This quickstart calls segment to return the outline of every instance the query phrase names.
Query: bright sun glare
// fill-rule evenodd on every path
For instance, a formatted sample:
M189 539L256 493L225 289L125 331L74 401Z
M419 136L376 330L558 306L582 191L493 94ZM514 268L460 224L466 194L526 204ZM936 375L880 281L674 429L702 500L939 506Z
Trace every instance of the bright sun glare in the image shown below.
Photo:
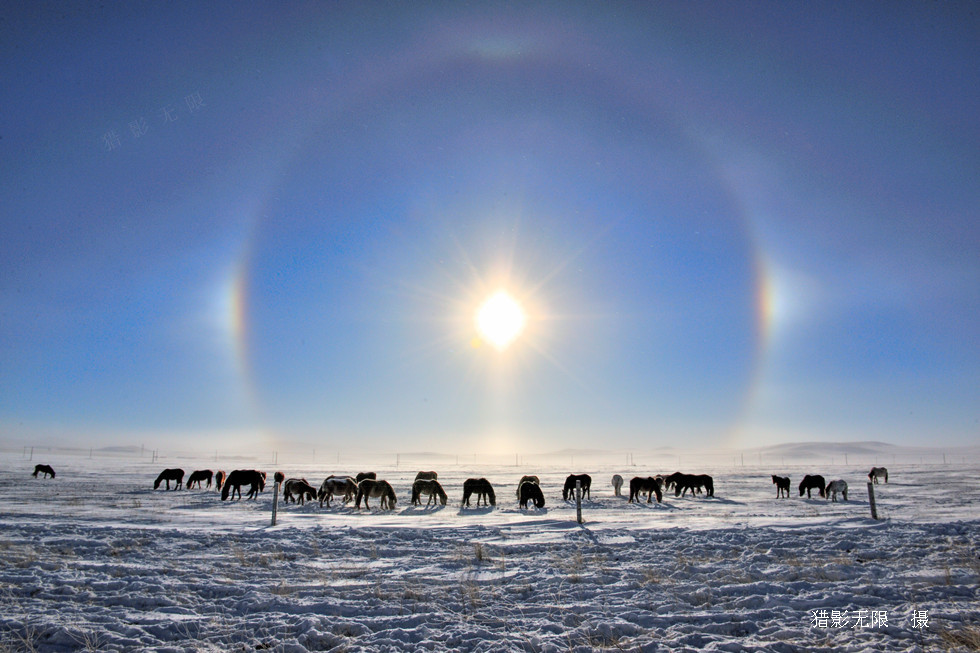
M480 335L497 349L503 351L518 337L524 328L526 320L525 313L521 307L509 294L501 290L494 294L481 305L476 316L476 323Z

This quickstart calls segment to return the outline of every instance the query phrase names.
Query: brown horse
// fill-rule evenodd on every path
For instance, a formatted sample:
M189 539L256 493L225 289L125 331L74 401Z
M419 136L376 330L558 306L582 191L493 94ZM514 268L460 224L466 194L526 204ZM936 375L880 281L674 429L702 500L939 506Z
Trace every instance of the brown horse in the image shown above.
M165 481L167 490L170 490L170 482L171 480L175 481L175 490L181 488L182 486L184 474L184 470L177 468L172 469L166 469L162 471L155 481L153 487L154 490L159 488L160 484Z
M198 487L200 490L202 482L206 482L206 487L210 488L212 485L213 474L212 470L196 470L189 476L185 487L190 490L193 486L196 482Z
M413 484L411 501L412 505L421 505L421 496L424 495L428 496L427 506L435 502L437 497L443 506L447 505L448 498L447 494L437 480L431 479L418 479Z
M325 500L328 508L330 505L330 500L335 496L342 496L345 503L353 499L356 495L358 486L353 477L340 477L331 475L325 479L318 490L317 495L321 508Z
M380 497L380 505L382 509L394 509L397 502L397 498L390 483L384 480L380 480L366 478L359 483L356 500L356 506L359 511L362 497L364 497L365 507L370 509L368 502L369 497L377 498Z
M520 489L521 485L526 482L530 482L536 485L540 485L539 477L535 475L525 475L521 477L521 478L517 486L516 494L519 500L520 496Z
M298 496L298 504L302 506L307 498L314 502L317 490L304 479L291 478L283 482L283 502L287 503L291 501L296 502Z
M221 490L223 484L226 477L226 473L222 470L219 470L215 475L215 484L216 490Z
M55 478L55 472L51 466L44 464L37 464L32 475L35 478L37 478L39 473L43 473L45 478Z
M221 498L223 501L229 499L229 494L233 500L236 494L240 500L242 497L240 488L244 485L249 485L250 489L245 498L253 499L257 498L258 493L264 489L266 473L255 470L234 470L227 477L223 485Z
M438 480L438 473L434 471L421 471L416 474L415 481L422 480Z

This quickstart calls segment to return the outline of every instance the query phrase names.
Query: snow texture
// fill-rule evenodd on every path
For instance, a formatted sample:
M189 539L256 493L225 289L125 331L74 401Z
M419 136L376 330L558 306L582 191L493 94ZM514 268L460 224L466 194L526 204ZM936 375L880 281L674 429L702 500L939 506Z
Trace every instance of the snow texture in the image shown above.
M254 501L221 501L216 490L151 490L156 475L165 467L218 469L213 462L64 458L45 461L57 469L56 479L31 478L35 460L3 453L0 464L0 651L384 651L417 650L868 651L968 650L980 643L980 518L977 465L889 465L890 483L875 486L880 521L870 519L866 467L735 467L681 470L714 475L716 497L666 495L662 504L633 503L614 495L609 479L618 472L626 479L676 470L625 468L581 469L447 466L436 471L450 498L449 506L411 507L408 498L416 469L376 469L395 489L399 501L394 511L355 509L338 501L330 508L279 504L277 526L271 526L272 484ZM806 472L847 480L852 490L848 502L800 498L795 486ZM584 525L575 523L575 503L560 500L564 477L572 471L593 474L592 498L583 502ZM459 508L463 480L483 476L496 488L497 507ZM515 485L523 474L539 474L547 503L543 509L519 510ZM318 485L326 475L362 471L311 466L282 470ZM769 474L790 475L794 487L790 499L777 499ZM929 617L923 628L912 628L916 611ZM825 618L846 611L847 621L835 626Z

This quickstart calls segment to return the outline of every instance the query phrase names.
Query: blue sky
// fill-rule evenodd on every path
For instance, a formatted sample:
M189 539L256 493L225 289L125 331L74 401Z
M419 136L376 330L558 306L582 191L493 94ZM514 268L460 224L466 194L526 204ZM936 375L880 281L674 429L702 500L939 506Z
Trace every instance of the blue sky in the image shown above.
M311 3L41 4L0 9L0 167L0 440L10 444L296 447L530 453L561 448L750 447L785 441L881 440L901 444L973 444L980 429L980 20L972 3L684 3ZM497 289L506 289L527 311L527 328L506 351L475 345L477 307Z

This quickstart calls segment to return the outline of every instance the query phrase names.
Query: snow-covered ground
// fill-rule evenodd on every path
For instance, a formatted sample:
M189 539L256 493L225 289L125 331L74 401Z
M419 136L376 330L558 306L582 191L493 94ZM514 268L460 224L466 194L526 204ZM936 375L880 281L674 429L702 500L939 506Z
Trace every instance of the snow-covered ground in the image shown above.
M213 461L46 457L0 454L0 651L141 650L171 651L612 650L918 651L976 648L980 643L980 465L889 464L890 484L875 486L880 520L870 519L865 466L815 465L699 467L691 461L682 471L713 474L716 497L665 497L663 504L632 504L612 493L610 477L670 473L676 469L591 467L582 456L569 468L446 465L436 470L451 499L446 507L413 508L407 499L416 468L376 468L399 495L396 510L280 505L277 526L270 526L272 485L255 501L222 502L216 491L152 491L152 482L163 467L217 468ZM806 472L849 481L850 502L799 498L796 485ZM562 482L569 471L593 474L592 498L583 502L584 525L576 524L574 503L561 501ZM463 479L486 476L497 490L497 507L460 509ZM543 510L519 511L514 491L521 474L539 473L547 502ZM316 486L327 475L367 469L280 465L287 476L304 476ZM793 496L777 500L770 473L790 475ZM49 462L59 473L55 480L30 477L35 462ZM257 465L226 463L224 469Z

